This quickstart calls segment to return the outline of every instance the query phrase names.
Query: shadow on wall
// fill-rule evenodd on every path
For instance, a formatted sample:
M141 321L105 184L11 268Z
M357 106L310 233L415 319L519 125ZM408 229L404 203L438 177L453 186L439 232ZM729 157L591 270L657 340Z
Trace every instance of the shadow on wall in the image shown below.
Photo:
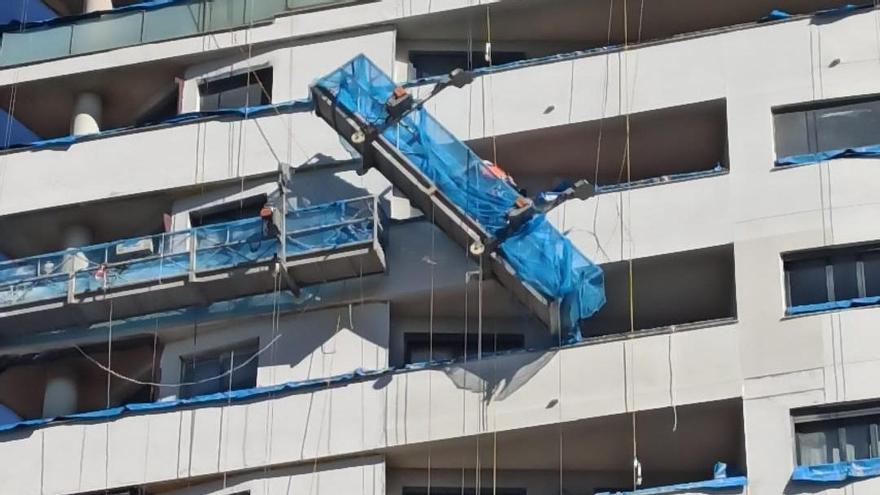
M457 364L444 368L444 371L457 388L483 394L483 400L487 402L491 400L504 400L515 392L530 380L553 359L557 351L517 353L506 357L496 357L483 361L472 361L466 364Z
M848 483L814 483L794 481L789 480L783 492L784 495L811 494L826 493L844 488Z

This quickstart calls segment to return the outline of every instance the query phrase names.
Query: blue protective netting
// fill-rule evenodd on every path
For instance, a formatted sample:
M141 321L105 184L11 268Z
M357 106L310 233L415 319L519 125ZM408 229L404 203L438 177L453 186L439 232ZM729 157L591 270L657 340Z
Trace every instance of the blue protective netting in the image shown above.
M515 203L520 194L503 180L499 180L484 164L481 158L456 138L426 111L421 108L406 117L400 125L390 127L384 131L383 136L398 149L457 206L468 216L475 220L491 235L495 235L507 226L506 213ZM318 85L330 91L336 98L338 104L361 117L366 122L377 125L388 117L384 104L396 85L393 81L362 54L320 81Z
M544 215L537 215L521 229L502 243L500 247L502 253L515 269L519 277L537 289L541 293L561 300L560 312L562 326L572 332L570 339L575 340L581 339L578 323L591 316L605 304L604 275L601 269L590 261L564 236L549 223Z
M493 173L480 157L446 129L423 108L419 108L401 121L383 132L383 137L394 146L416 167L455 205L466 215L479 224L491 236L497 236L508 227L507 214L521 195L507 181ZM605 303L603 275L601 269L586 258L541 215L537 215L502 243L501 251L518 276L548 298L561 302L563 311L563 326L573 332L571 338L578 339L577 324L600 309ZM333 94L336 104L357 115L368 124L385 122L387 115L384 105L396 84L366 57L361 54L315 84Z
M249 218L181 231L111 242L16 260L0 262L0 308L66 297L70 288L76 295L148 282L159 282L193 273L226 269L272 259L278 251L278 239L266 233L261 218ZM287 216L286 255L297 256L372 241L375 221L374 198L368 197L333 202L290 211Z

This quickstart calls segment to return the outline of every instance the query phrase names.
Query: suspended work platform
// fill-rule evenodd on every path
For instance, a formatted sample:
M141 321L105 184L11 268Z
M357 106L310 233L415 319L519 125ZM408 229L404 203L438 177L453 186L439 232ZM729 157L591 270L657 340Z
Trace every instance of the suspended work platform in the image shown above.
M258 217L74 249L0 263L0 329L5 335L89 324L183 307L205 305L216 301L288 288L283 281L276 282L276 270L286 268L287 275L278 272L278 278L304 286L384 272L386 264L382 244L383 226L376 196L367 196L286 212L283 238L268 231L265 220ZM285 252L284 263L279 263L281 249Z
M580 339L579 322L593 314L605 303L602 270L588 260L537 211L520 225L512 225L510 212L520 209L524 199L512 185L483 162L481 158L455 137L418 104L402 118L389 117L388 99L408 97L389 78L362 54L313 85L312 92L318 114L344 139L362 155L366 167L375 167L418 208L454 240L464 247L486 272L494 276L554 332L567 332L570 340Z

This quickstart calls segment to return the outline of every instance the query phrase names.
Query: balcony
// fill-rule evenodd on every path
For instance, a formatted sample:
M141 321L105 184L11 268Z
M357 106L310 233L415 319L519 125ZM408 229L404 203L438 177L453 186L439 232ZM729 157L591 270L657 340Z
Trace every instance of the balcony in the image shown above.
M356 0L190 0L169 5L148 7L129 6L98 14L63 18L42 23L35 23L22 31L17 27L2 34L2 46L0 50L0 67L19 65L103 51L130 46L247 27L272 20L275 16L321 8L329 8L352 3Z
M406 462L419 462L429 441L441 460L442 447L480 439L480 446L497 430L500 445L531 438L548 448L544 463L558 458L556 423L563 424L566 441L567 470L596 471L609 475L596 486L610 488L624 487L631 464L630 411L638 411L640 456L645 467L645 486L710 479L712 462L721 461L742 469L741 382L736 325L727 326L592 345L577 345L554 351L523 352L334 382L317 378L307 387L283 387L279 391L228 402L224 399L179 407L160 402L150 409L102 419L95 416L46 425L38 430L23 428L0 435L0 456L9 461L0 465L0 491L23 494L68 493L170 481L319 459L376 451L395 457L395 468L407 468ZM286 324L282 327L293 355L299 355L307 341L320 348L314 333ZM353 340L348 348L334 348L337 354L370 359ZM39 473L42 468L56 473L41 487ZM512 461L513 450L499 448L499 460ZM672 433L674 403L679 416L678 433ZM176 381L173 370L163 369L162 380ZM608 456L601 450L584 445L609 445ZM361 411L361 420L351 421L351 411ZM269 379L269 368L262 362L260 372ZM288 363L280 360L278 368L287 374ZM506 469L526 467L509 464Z
M113 315L120 317L185 306L224 298L271 291L273 287L272 265L280 248L278 239L267 234L261 218L248 219L100 244L0 263L0 315L10 327L25 330L107 321L110 300L116 300ZM384 271L384 256L380 242L382 226L376 197L363 197L290 211L286 220L286 258L292 280L304 285L336 280Z

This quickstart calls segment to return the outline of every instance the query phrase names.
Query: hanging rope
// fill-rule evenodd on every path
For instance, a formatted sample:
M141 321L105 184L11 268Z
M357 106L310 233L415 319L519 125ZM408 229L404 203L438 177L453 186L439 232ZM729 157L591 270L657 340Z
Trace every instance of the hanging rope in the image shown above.
M115 371L101 363L88 354L78 344L73 347L85 358L93 364L113 377L138 385L159 387L178 388L202 384L217 380L226 377L248 365L273 346L283 335L278 335L269 342L269 343L248 359L239 365L218 375L195 381L172 383L162 383L140 380L127 376Z

